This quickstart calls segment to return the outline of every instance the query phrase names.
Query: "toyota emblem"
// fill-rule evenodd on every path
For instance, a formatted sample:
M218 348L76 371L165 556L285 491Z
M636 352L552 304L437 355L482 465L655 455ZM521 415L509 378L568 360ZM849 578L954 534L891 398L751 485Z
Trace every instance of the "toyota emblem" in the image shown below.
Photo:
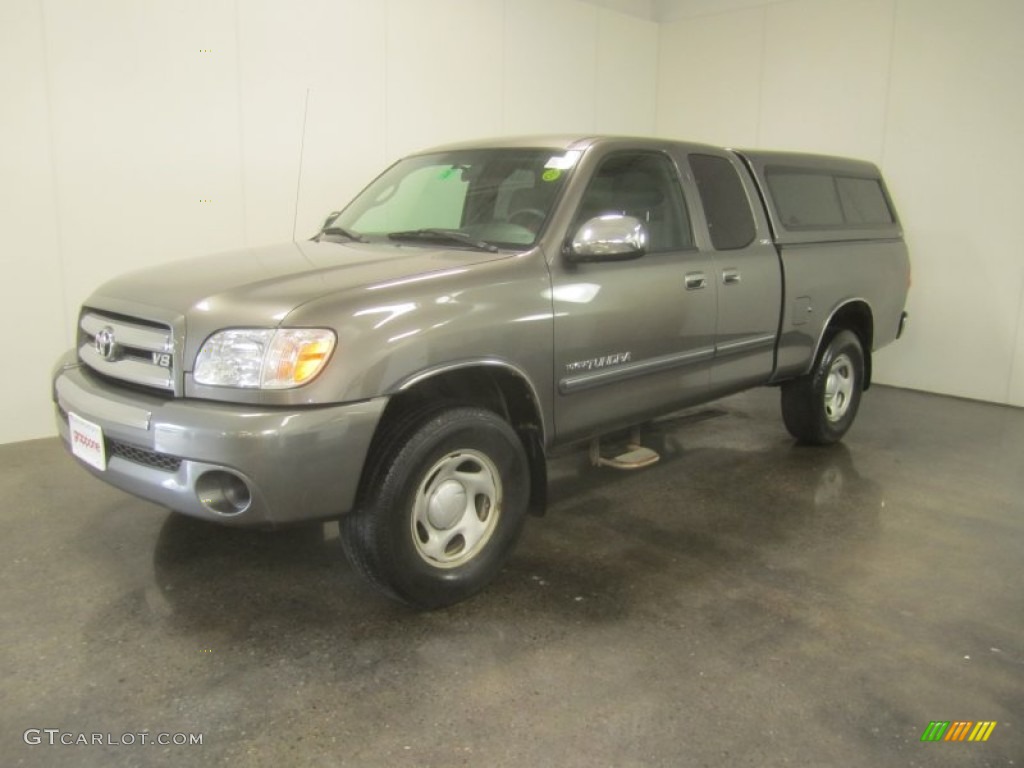
M106 326L97 332L94 338L94 343L97 353L104 359L108 361L115 361L118 350L113 330L110 326Z

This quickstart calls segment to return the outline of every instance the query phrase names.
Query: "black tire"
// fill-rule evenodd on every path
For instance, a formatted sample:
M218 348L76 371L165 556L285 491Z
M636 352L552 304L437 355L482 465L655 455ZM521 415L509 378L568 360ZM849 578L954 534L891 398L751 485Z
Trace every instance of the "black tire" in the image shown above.
M358 507L341 522L342 543L352 565L371 583L389 595L417 608L430 609L451 605L472 596L492 581L512 552L526 518L530 493L530 472L523 444L510 425L491 411L470 407L453 407L424 412L391 430L374 449Z
M812 371L803 377L786 382L782 386L781 400L783 420L788 431L803 444L826 445L840 441L852 424L858 411L864 380L864 353L858 336L851 331L843 330L836 333L824 347Z

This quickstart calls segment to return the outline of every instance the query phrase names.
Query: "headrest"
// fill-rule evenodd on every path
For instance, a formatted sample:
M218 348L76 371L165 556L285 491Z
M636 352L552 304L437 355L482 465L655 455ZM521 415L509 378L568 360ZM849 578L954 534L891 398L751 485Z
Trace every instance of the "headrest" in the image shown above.
M661 181L653 174L643 171L629 171L617 177L615 185L615 195L623 201L623 205L628 209L650 209L658 206L664 201L664 196Z

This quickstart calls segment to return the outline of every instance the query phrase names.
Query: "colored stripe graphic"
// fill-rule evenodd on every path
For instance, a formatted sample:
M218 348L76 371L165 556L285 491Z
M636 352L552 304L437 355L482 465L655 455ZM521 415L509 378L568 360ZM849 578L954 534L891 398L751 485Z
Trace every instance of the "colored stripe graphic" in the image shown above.
M922 734L919 741L926 742L936 742L940 741L957 742L969 741L976 742L983 742L988 740L997 724L997 721L931 721Z
M940 741L950 725L950 721L931 721L921 737L920 741Z
M977 723L969 738L969 741L987 741L997 723L994 721L985 721Z
M973 723L970 721L953 721L943 741L963 741L966 737Z

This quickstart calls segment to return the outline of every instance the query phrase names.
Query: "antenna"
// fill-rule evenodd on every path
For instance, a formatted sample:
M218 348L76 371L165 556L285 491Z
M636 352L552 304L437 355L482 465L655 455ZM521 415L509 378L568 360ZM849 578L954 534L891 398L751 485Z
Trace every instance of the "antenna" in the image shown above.
M296 191L296 198L293 222L292 241L295 242L297 227L297 221L299 206L304 150L304 145L306 134L306 128L308 116L308 109L310 93L310 88L306 88L302 133L300 143L300 147Z

